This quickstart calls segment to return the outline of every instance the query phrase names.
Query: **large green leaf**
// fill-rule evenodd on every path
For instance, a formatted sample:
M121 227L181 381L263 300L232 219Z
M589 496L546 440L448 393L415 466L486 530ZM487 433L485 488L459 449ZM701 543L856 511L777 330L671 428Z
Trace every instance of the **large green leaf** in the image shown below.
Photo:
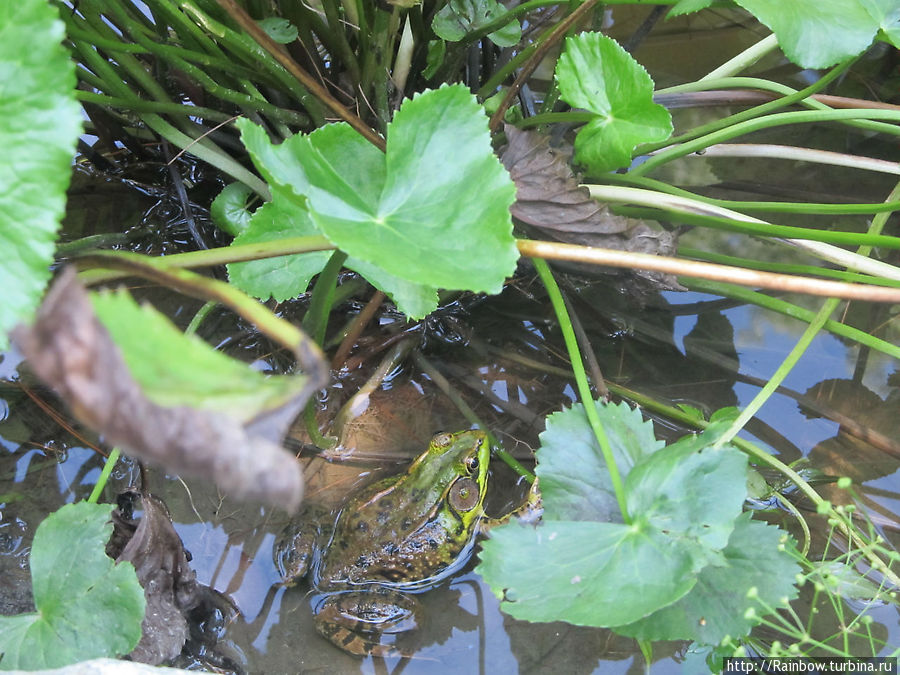
M198 338L184 335L167 319L150 305L139 306L127 292L95 294L91 298L94 310L121 350L129 370L147 397L158 405L167 407L182 406L225 413L237 420L247 422L263 412L274 409L298 395L306 383L306 378L298 376L269 377L217 351Z
M509 211L516 188L491 149L486 117L471 95L463 86L447 86L418 95L401 106L388 128L386 155L381 153L345 124L328 125L307 136L297 135L274 147L261 129L246 121L239 121L243 139L256 165L270 183L291 189L298 204L307 206L313 223L330 240L351 257L386 273L379 283L385 286L392 277L425 287L431 295L434 288L498 292L505 278L513 271L518 256ZM413 316L421 316L421 309L400 305L400 309Z
M556 65L556 76L562 98L573 107L584 109L597 115L579 131L575 140L575 161L585 166L592 172L601 173L627 166L631 160L633 150L638 144L665 140L673 131L671 117L666 109L652 101L654 85L646 70L631 57L616 41L599 33L589 32L566 38L566 45Z
M595 438L582 405L575 405L570 409L547 416L545 431L540 434L541 447L537 452L538 464L535 471L539 477L546 518L556 520L622 521L607 467L597 448ZM597 411L606 431L620 475L627 476L636 462L662 448L664 443L655 439L652 422L644 420L639 410L633 409L626 403L608 404L596 402Z
M789 0L736 0L737 4L754 14L761 22L773 30L784 52L791 61L806 68L822 68L830 66L859 54L870 45L881 27L897 20L897 0Z
M228 264L229 280L242 290L263 300L271 297L278 301L296 297L306 291L312 278L321 271L332 253L327 250ZM285 189L281 187L274 187L272 202L265 204L254 213L247 228L234 240L234 244L246 244L272 241L284 238L322 234L312 221L307 208L283 194ZM344 265L362 274L377 288L385 292L410 316L418 317L426 315L437 307L437 291L431 287L401 279L389 274L374 264L350 256Z
M783 606L785 601L797 596L794 580L801 569L780 544L787 535L779 529L751 519L751 513L739 517L727 546L723 551L726 564L722 566L708 566L700 572L697 583L690 592L675 603L634 624L616 627L616 633L651 640L675 640L688 639L705 644L719 644L728 634L733 637L746 635L767 611L767 607ZM748 614L747 609L758 610Z
M116 564L105 553L105 545L112 531L111 515L112 505L98 505L83 502L64 506L44 520L36 531L30 556L30 563L36 612L12 617L0 617L0 668L33 670L59 667L86 659L125 654L131 651L140 639L145 606L144 594L131 563Z
M722 551L729 542L746 493L747 458L731 446L711 447L721 431L717 427L662 449L645 422L625 404L597 406L624 482L625 501L632 523L607 522L616 503L599 446L593 439L581 404L551 416L536 458L545 516L536 528L512 524L491 530L491 539L483 543L478 571L503 601L502 609L515 617L535 621L561 621L596 626L615 626L618 617L634 617L621 623L634 622L676 602L694 587L702 570L727 564Z
M545 521L537 527L514 523L491 530L491 538L483 543L476 570L503 601L501 607L504 612L521 619L546 622L562 620L575 624L604 627L630 623L674 602L687 593L696 584L696 574L707 562L693 547L669 537L640 520L633 525L577 521Z
M305 292L313 276L321 271L332 254L329 250L269 258L228 264L229 281L245 292L264 300L271 297L280 302L297 296ZM233 244L238 245L267 242L287 238L321 234L310 218L308 210L286 198L280 197L273 189L273 200L259 207L250 218L246 229L235 238Z
M4 156L0 166L0 245L4 258L0 271L0 351L8 345L7 333L17 323L29 318L39 301L50 275L49 267L53 260L57 228L63 214L72 158L81 126L80 108L74 98L75 79L73 63L60 43L64 35L64 28L55 8L44 0L17 0L13 2L0 2L0 143Z

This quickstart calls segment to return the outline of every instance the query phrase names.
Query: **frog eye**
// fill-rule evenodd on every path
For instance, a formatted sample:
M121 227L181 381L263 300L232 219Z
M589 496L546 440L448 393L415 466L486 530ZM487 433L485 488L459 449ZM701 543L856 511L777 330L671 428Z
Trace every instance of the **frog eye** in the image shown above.
M471 474L476 473L478 469L479 463L477 456L472 456L464 459L464 464L467 470Z
M449 502L452 508L459 512L467 512L473 510L479 503L479 498L480 492L478 484L473 480L469 478L461 478L452 485L449 491Z
M439 433L433 437L432 442L436 447L441 448L445 448L451 445L453 439L451 433Z

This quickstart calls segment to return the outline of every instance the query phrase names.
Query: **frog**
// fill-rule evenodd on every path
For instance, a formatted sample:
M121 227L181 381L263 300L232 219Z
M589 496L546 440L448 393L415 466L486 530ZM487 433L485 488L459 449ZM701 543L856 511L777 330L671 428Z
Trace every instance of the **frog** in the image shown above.
M404 473L380 480L349 496L337 512L326 518L297 517L288 524L275 546L274 561L285 585L292 585L305 576L323 599L316 605L314 621L318 632L344 651L359 656L383 656L403 654L396 646L396 637L418 627L420 611L415 595L435 585L463 566L471 556L477 535L488 524L498 522L485 516L483 505L487 486L490 449L486 432L479 430L466 430L453 433L438 433Z

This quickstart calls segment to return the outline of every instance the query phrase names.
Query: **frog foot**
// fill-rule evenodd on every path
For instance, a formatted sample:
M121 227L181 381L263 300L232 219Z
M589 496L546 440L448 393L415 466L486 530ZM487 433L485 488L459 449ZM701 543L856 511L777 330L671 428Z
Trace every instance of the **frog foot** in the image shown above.
M417 616L420 604L411 596L389 589L382 588L368 591L347 591L327 596L316 612L315 622L318 632L342 650L358 656L410 656L413 651L396 645L396 638L412 633L418 626Z

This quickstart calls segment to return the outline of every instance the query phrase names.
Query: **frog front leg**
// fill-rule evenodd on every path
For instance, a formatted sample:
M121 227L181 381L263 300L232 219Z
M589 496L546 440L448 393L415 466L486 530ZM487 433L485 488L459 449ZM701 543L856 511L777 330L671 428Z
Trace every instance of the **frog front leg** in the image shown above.
M412 596L392 589L379 588L365 591L345 591L327 595L316 609L315 622L318 632L342 650L358 656L409 656L415 650L398 643L398 638L405 638L418 628L420 611L419 602Z

